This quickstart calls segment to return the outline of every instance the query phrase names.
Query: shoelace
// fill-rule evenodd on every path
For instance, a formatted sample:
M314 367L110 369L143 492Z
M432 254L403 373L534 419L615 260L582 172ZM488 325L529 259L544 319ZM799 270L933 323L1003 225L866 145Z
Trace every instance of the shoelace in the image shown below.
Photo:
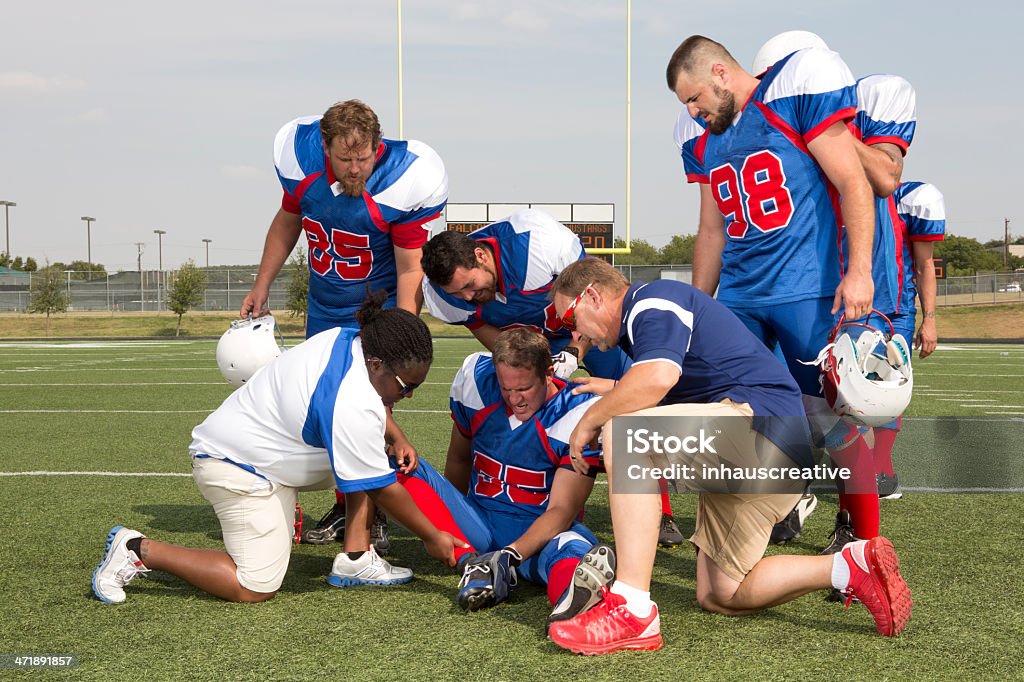
M460 589L466 586L470 581L475 573L489 574L491 571L490 566L486 564L469 564L466 568L458 586Z

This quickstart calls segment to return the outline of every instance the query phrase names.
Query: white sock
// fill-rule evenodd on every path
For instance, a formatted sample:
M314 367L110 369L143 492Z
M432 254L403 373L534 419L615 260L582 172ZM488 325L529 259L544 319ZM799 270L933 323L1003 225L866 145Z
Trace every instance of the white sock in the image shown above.
M834 555L831 579L833 587L841 591L846 590L849 584L851 575L850 568L844 556L845 552L849 550L854 561L862 570L868 571L864 552L866 547L867 541L858 541L849 544L840 551Z
M645 618L649 616L654 604L651 600L649 591L643 591L629 585L616 579L609 591L625 598L627 609L634 615L640 618Z

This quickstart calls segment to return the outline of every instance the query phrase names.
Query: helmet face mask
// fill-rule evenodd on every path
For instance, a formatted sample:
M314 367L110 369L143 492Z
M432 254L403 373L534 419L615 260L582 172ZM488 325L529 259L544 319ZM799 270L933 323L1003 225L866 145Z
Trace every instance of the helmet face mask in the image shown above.
M218 342L216 352L217 363L224 379L237 388L249 381L256 372L282 353L283 349L276 336L277 325L272 315L268 314L261 317L234 321Z
M832 333L832 340L819 355L820 381L824 397L834 412L848 422L869 426L882 426L901 415L909 404L913 387L913 377L908 343L902 335L895 334L888 319L876 312L889 326L889 336L865 323L847 323L842 318ZM854 339L857 327L863 329Z

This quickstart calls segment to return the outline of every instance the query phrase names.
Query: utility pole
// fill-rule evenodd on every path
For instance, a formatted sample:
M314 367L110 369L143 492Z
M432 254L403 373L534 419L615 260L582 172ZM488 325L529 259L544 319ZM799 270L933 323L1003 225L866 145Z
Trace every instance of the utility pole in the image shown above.
M138 272L140 276L140 308L144 313L144 287L141 263L141 258L145 244L141 242L136 242L135 245L137 246L138 256L137 262Z
M152 231L158 236L159 254L158 258L159 260L159 267L157 281L158 293L158 309L161 305L162 300L161 291L161 281L163 280L162 263L162 237L167 231L157 229Z
M1010 239L1009 226L1010 218L1004 218L1004 268L1008 268L1009 245Z
M87 260L89 267L87 278L91 280L92 265L91 254L91 222L97 221L94 217L88 216L82 216L81 220L87 223Z
M16 202L4 200L0 200L0 205L4 206L5 212L5 220L6 248L5 253L8 259L8 268L13 260L10 252L9 229L9 208L12 207L17 206Z

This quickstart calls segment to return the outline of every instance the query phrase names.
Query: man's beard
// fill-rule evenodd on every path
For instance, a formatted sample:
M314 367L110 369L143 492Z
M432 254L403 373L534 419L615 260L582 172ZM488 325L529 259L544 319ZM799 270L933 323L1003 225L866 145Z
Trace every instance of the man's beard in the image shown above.
M720 98L721 102L718 108L714 113L714 118L708 122L708 129L711 134L716 135L720 135L727 131L732 124L736 116L737 111L735 97L731 92L720 88L716 85L712 83L712 88L715 95Z
M361 179L351 180L342 178L338 180L343 195L350 197L361 197L365 191L366 185L365 181Z

